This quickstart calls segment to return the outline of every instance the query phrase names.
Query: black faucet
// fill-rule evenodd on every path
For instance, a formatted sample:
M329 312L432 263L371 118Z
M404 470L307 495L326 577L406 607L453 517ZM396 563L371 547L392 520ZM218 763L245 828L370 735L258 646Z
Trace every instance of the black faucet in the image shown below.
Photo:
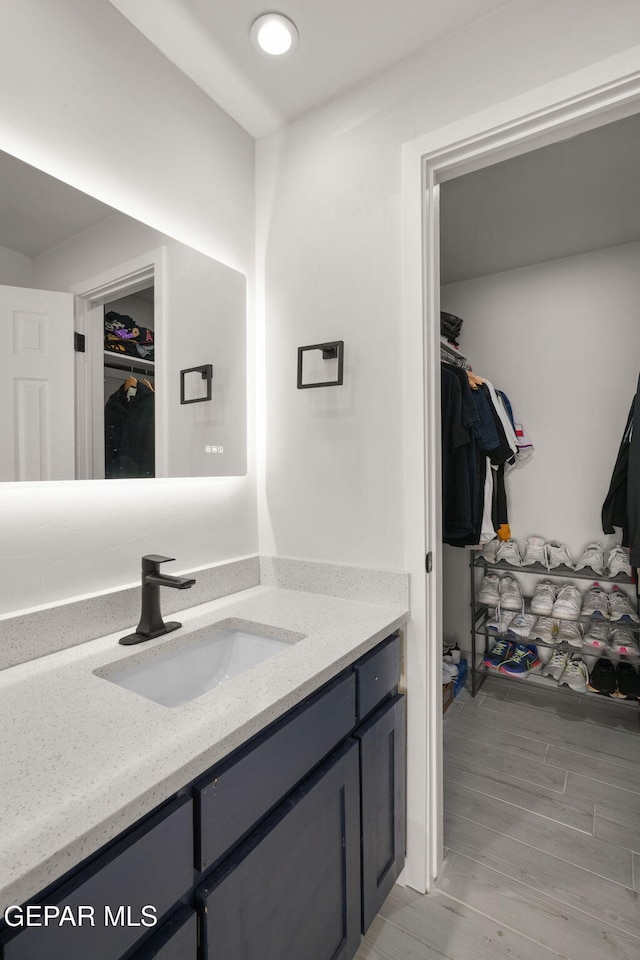
M157 637L173 631L181 627L181 623L174 621L165 623L162 618L160 606L160 587L164 586L179 589L188 589L196 583L195 579L166 575L160 573L159 567L161 563L168 562L174 559L158 555L149 555L142 557L142 600L141 617L135 632L120 639L119 643L123 645L134 645Z

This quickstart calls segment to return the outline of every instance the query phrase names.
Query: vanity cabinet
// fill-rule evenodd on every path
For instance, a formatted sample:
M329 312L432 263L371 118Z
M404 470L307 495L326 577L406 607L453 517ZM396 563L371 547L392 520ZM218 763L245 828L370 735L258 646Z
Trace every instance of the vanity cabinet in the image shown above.
M118 960L155 926L154 919L161 921L189 891L193 884L193 800L186 795L174 800L117 841L64 882L36 901L39 905L68 910L68 918L61 923L62 916L46 925L24 926L3 948L3 960L70 960L77 957L89 957L93 960ZM33 918L37 923L41 918L40 910Z
M404 695L397 695L387 702L356 730L355 734L360 746L361 786L362 880L362 931L366 932L385 900L404 866L405 856L406 758L406 704Z
M395 634L185 788L180 794L31 902L36 905L95 906L96 925L32 927L16 931L0 925L1 960L69 960L84 956L97 960L254 960L350 960L405 863L405 697L397 693L401 668L401 643ZM104 905L116 911L121 905L133 923L104 926ZM151 929L139 922L144 905L154 907L159 923Z
M153 936L149 942L134 954L131 960L198 960L198 944L199 940L198 919L196 911L189 907L183 907L174 914Z
M280 960L303 957L307 960L351 960L360 943L360 802L358 744L350 738L308 778L223 865L197 895L203 907L204 957L208 960Z

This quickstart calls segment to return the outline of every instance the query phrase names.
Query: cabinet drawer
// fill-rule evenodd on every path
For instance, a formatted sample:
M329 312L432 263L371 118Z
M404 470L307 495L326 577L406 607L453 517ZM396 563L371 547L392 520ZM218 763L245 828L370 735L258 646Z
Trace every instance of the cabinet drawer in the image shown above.
M132 960L197 960L198 952L198 926L197 915L194 910L188 907L184 907L171 917L143 948L135 954Z
M94 926L85 917L84 923L25 927L4 946L3 960L68 960L72 957L89 957L93 960L117 960L153 927L151 911L141 911L147 905L155 908L155 917L162 918L193 885L193 802L185 796L174 801L137 829L119 840L82 870L42 899L41 904L69 908L77 919L80 906L93 908Z
M401 674L401 642L398 634L389 638L367 655L359 660L354 667L357 680L357 718L358 722L365 718L382 700L398 686Z
M353 729L355 720L355 677L350 673L339 678L301 707L283 718L262 737L221 765L195 788L200 827L200 837L196 844L196 867L202 871L217 861L283 798L315 766L336 747Z
M282 803L275 812L230 856L196 894L204 906L203 923L204 956L210 960L352 960L360 941L360 864L359 765L357 744L349 738Z

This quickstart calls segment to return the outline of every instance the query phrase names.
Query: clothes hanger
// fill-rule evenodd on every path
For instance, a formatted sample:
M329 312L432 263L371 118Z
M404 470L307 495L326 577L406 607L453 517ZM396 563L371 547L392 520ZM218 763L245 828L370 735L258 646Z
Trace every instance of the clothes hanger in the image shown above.
M127 401L131 400L137 393L138 382L135 376L131 376L126 379L124 384L125 392Z
M147 379L146 379L142 381L144 385L146 385L150 390L153 394L155 392L153 384Z

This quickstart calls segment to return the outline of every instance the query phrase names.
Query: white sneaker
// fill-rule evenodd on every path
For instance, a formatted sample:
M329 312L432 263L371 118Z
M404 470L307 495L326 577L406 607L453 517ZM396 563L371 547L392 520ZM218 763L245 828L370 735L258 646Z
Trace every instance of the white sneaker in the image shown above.
M638 654L639 650L638 643L630 627L626 626L616 625L611 627L611 631L612 649L614 653L623 654Z
M538 617L530 634L530 639L540 641L546 644L553 644L559 642L557 638L558 622L550 617Z
M500 579L496 574L488 573L483 578L478 596L479 602L488 606L497 607L500 601Z
M540 671L541 675L547 675L558 681L564 672L569 661L569 655L566 651L560 650L554 650L549 661L543 665Z
M514 566L522 566L522 558L518 543L515 539L510 539L502 542L498 548L496 556L496 562L503 561Z
M531 614L520 613L514 616L507 629L507 635L525 639L529 637L536 620L535 616Z
M594 621L588 628L584 635L584 645L601 650L607 649L610 645L609 636L609 624L604 621Z
M583 601L581 616L594 617L601 619L609 619L610 614L609 609L609 596L598 583L594 583L589 589Z
M498 636L506 636L507 629L516 615L516 611L502 610L495 610L493 615L486 623L487 630L490 634Z
M508 610L514 610L524 612L524 599L520 588L515 579L508 575L504 575L500 581L500 599L499 604L501 609Z
M609 596L610 620L613 622L621 622L635 624L640 624L640 620L627 594L615 585Z
M567 584L562 586L554 603L552 612L553 618L576 621L579 618L582 607L582 597L580 591L572 585Z
M497 538L485 543L482 548L482 558L489 564L495 564L497 552L500 545L500 542Z
M582 647L583 643L583 629L580 624L570 620L565 620L560 622L557 634L557 643L564 642L576 647Z
M547 542L545 549L546 553L546 567L550 569L563 565L573 570L573 562L566 546L556 541Z
M558 593L558 586L550 581L546 580L537 582L530 606L532 613L544 616L550 616Z
M583 553L575 567L576 571L587 568L593 570L598 576L604 576L604 554L602 544L594 542L587 545Z
M528 537L527 544L522 562L523 566L537 565L546 566L546 561L545 540L540 537Z
M583 693L587 691L588 678L588 672L586 664L581 656L574 654L567 664L560 678L559 683L568 686L575 691Z
M612 578L622 575L625 575L631 578L631 568L628 551L621 546L616 546L610 551L607 561L607 573Z

